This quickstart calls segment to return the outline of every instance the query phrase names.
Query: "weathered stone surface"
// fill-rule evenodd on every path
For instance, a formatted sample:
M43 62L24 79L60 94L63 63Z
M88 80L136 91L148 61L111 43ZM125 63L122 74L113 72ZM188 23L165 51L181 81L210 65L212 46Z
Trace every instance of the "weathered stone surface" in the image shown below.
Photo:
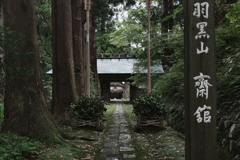
M122 124L120 126L120 133L129 133L128 125Z
M123 158L126 159L131 159L136 158L135 154L123 154Z
M114 155L118 155L119 153L119 149L117 148L105 148L104 150L103 148L103 153L105 156Z
M134 151L134 148L132 147L120 147L120 152L127 152Z
M130 142L131 140L131 136L128 134L120 134L119 137L119 142Z
M123 124L127 124L127 121L122 119L121 120L122 125Z
M122 160L120 158L116 157L107 157L106 160Z
M115 141L111 142L108 142L104 144L104 148L105 147L113 148L118 146L119 144Z
M118 134L119 134L120 129L118 128L120 127L111 127L113 128L109 129L109 133L107 134L113 134L111 135Z
M122 147L132 147L134 146L130 143L132 142L119 142L119 146Z
M107 134L108 139L112 140L117 141L119 137L119 134Z

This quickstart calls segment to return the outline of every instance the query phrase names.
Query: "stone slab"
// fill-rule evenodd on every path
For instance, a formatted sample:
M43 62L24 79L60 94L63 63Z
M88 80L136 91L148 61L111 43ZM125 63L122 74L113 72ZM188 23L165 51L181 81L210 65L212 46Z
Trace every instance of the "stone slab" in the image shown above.
M119 137L119 142L130 142L131 140L131 136L128 134L120 134Z
M129 152L134 151L134 148L132 147L120 147L120 152Z
M136 155L134 154L123 154L123 159L132 159L136 158Z
M104 160L122 160L120 158L116 157L108 157Z

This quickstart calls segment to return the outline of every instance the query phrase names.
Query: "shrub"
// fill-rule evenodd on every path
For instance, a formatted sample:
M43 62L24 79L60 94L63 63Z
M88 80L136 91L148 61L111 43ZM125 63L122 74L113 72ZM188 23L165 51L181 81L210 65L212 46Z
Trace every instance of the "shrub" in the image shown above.
M12 134L0 134L0 159L3 160L8 160L27 159L31 159L37 155L40 148L41 147L41 143L37 141L32 141L28 138L26 137L22 137Z
M90 98L86 96L81 96L77 101L71 104L71 109L73 114L79 118L83 118L98 117L103 117L103 111L104 113L107 109L103 106L106 104L102 98L98 97L90 97Z
M184 63L182 59L178 61L178 63L173 66L170 70L159 77L157 82L156 83L153 88L153 93L156 94L160 94L163 98L167 98L174 99L174 101L183 102L184 96Z
M166 114L166 110L164 104L163 104L160 96L156 96L156 95L151 94L148 96L141 96L137 98L134 100L133 107L133 112L135 115L139 115L146 116L152 118L156 118L162 116L164 116Z

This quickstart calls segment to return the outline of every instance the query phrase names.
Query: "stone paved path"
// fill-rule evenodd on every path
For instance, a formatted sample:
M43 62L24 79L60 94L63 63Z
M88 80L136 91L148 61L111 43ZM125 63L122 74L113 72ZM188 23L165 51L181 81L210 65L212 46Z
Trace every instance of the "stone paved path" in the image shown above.
M104 157L104 160L135 160L136 158L135 154L134 149L131 142L131 137L129 133L129 129L128 124L124 115L123 109L121 103L117 103L119 104L116 104L116 109L113 115L113 123L110 127L108 134L107 132L107 137L106 141L104 145L103 153Z

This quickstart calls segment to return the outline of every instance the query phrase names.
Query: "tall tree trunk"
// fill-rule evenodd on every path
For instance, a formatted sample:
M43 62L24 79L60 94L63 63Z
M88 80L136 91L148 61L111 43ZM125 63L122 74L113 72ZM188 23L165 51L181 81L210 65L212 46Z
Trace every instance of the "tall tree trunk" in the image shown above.
M86 80L87 72L87 64L86 59L87 61L86 55L87 57L86 52L87 52L86 47L86 36L84 28L82 31L83 35L82 33L83 37L83 51L81 55L81 83L80 81L81 85L81 95L87 95L87 91L88 91L86 83L87 83L87 78Z
M68 123L71 119L70 108L70 104L76 100L77 96L76 86L75 79L74 71L73 50L73 46L72 41L73 43L72 32L72 18L71 5L71 1L67 0L52 0L53 14L53 115L55 120L59 123Z
M85 95L87 95L87 87L86 83L87 83L86 78L87 74L86 69L86 45L85 38L86 40L85 33L85 28L84 26L86 22L86 16L84 8L84 1L82 0L72 0L72 22L73 42L73 51L75 70L76 85L78 96Z
M168 21L168 27L170 31L173 29L174 24L173 11L174 11L173 0L169 0L169 8L168 6L169 10L169 13L171 16Z
M90 21L90 52L91 50L90 54L91 70L92 71L94 80L95 88L98 94L100 95L100 89L98 77L97 64L97 54L96 39L95 24L93 19L91 16Z
M86 77L87 75L86 51L85 32L84 26L86 22L86 16L84 8L84 4L83 0L72 0L72 23L73 43L73 53L74 61L75 75L77 92L78 96L85 95L87 95L88 90Z
M168 0L162 0L162 19L166 18L168 14ZM163 33L167 33L168 31L168 20L164 20L162 23L162 31Z
M86 74L85 79L86 79L85 83L86 89L86 94L89 98L90 96L90 77L91 73L90 60L90 51L91 53L90 48L90 10L89 10L85 8L86 10L86 45L85 45L86 47L86 51L84 55L84 59L86 64L85 66L86 70L85 68Z
M168 15L169 16L172 13L173 9L173 0L163 0L162 3L162 19L164 19L164 21L162 23L162 33L164 41L166 41L165 44L167 41L167 35L170 29L171 31L172 29L174 24L173 23L173 17L166 19ZM164 46L167 46L163 48L163 54L161 59L162 63L162 65L165 71L169 68L172 67L172 63L170 62L169 57L173 51L166 45Z
M45 141L51 141L60 142L62 137L58 134L58 130L48 109L46 101L43 92L43 86L40 71L40 63L39 50L37 42L37 34L34 9L34 1L32 0L24 1L26 0L3 0L4 16L4 26L15 32L11 35L6 35L5 40L11 42L18 40L14 39L18 37L22 39L16 43L5 47L6 79L4 107L4 120L3 131L16 133L24 136L28 136L41 139Z
M83 64L82 56L84 52L83 49L84 48L83 43L84 39L83 35L84 23L83 25L84 14L84 10L83 6L84 6L83 0L72 0L72 24L73 42L73 52L74 62L75 76L77 93L79 96L82 95L83 91L81 84L82 84L82 69L81 67Z

